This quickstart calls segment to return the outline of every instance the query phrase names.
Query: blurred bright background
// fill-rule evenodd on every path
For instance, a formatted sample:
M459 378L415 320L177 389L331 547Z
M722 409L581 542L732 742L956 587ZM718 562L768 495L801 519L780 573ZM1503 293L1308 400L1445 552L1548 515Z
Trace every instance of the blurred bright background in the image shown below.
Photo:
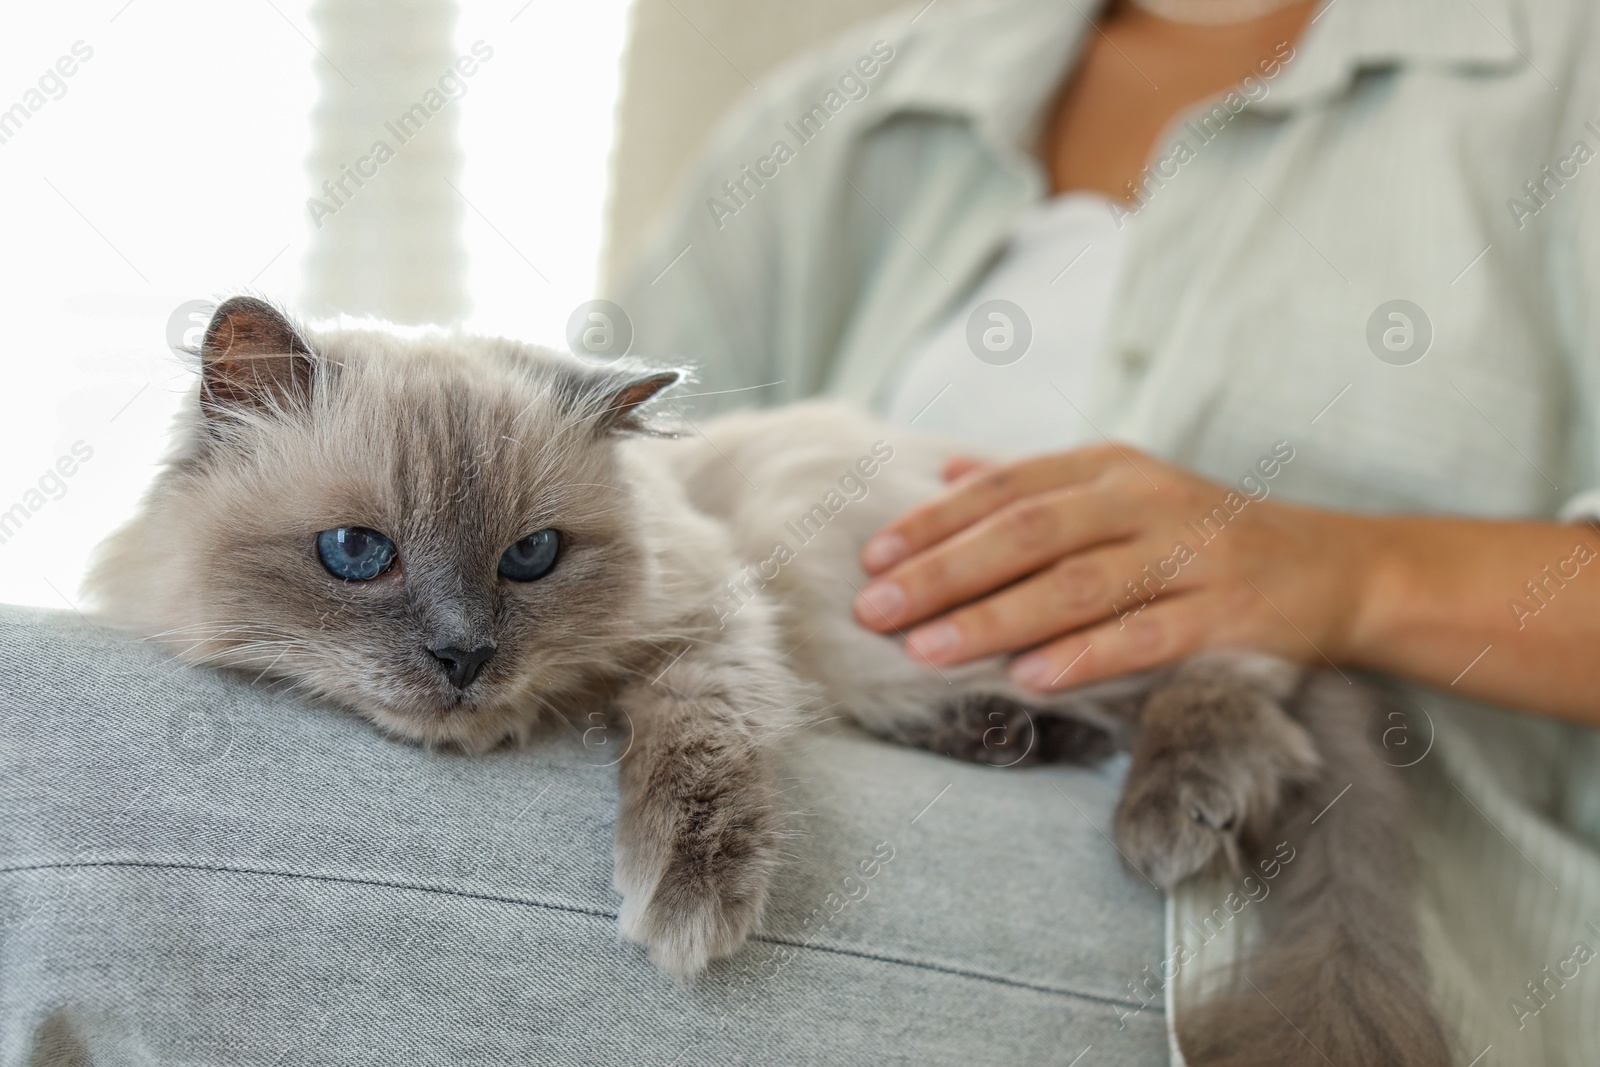
M8 206L0 236L0 313L5 323L0 372L0 515L27 501L27 521L0 529L0 602L72 607L93 544L128 516L166 446L173 414L193 377L165 342L169 318L179 305L247 289L294 307L304 295L306 255L312 231L307 201L321 181L307 166L320 62L308 0L108 0L89 3L13 7L0 46L0 113L22 101L61 57L93 51L57 89L0 145L0 194ZM483 39L496 53L457 103L465 162L460 189L472 206L464 220L471 327L560 347L571 310L595 295L607 171L628 0L464 0L455 38L458 54ZM76 444L92 458L56 469Z

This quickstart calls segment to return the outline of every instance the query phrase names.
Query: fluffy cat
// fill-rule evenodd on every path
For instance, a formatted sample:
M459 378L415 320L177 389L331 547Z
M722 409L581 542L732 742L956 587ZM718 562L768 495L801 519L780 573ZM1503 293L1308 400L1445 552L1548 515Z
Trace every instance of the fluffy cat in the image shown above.
M1240 867L1285 838L1300 852L1268 900L1269 944L1245 962L1242 975L1267 992L1209 1002L1178 1021L1190 1064L1449 1063L1430 1010L1410 912L1403 791L1370 746L1373 699L1339 680L1254 653L1219 653L1112 683L1047 696L1015 687L997 658L935 673L851 620L860 544L889 519L940 489L939 469L955 447L828 404L735 415L692 437L659 433L644 408L680 374L624 364L601 366L505 340L367 330L306 331L262 301L236 297L218 308L200 346L201 376L173 452L132 521L103 545L87 587L102 612L192 660L287 679L407 739L479 751L528 738L542 719L607 706L631 728L614 852L622 930L666 970L686 976L736 949L759 921L783 830L775 788L775 751L811 701L836 706L870 732L955 755L1003 764L1096 756L1115 744L1133 753L1115 826L1126 859L1165 888L1209 867ZM1339 819L1309 824L1346 786Z

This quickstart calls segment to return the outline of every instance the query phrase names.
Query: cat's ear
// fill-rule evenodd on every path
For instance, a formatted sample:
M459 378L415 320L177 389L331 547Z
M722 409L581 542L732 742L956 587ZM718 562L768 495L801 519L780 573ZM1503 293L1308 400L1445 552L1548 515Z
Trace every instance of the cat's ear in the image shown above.
M599 396L599 411L596 417L597 428L603 432L650 432L641 408L664 390L679 382L683 375L678 369L649 372L620 373L609 375Z
M313 349L290 320L268 302L250 297L232 297L217 308L205 332L201 347L202 378L201 403L208 414L229 409L284 410L304 403L310 398L316 366Z

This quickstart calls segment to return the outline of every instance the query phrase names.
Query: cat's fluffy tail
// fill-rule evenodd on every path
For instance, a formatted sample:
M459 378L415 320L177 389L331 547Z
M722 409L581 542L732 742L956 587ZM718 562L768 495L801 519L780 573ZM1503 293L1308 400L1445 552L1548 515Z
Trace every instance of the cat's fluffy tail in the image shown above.
M1420 954L1411 896L1412 859L1405 815L1405 790L1395 771L1381 760L1372 740L1376 700L1332 673L1311 678L1291 711L1313 736L1324 762L1319 778L1288 802L1271 840L1289 842L1298 852L1263 903L1268 946L1245 960L1235 991L1197 1005L1177 1017L1179 1039L1189 1067L1325 1067L1327 1063L1395 1067L1449 1067L1447 1043L1429 1001L1427 975Z

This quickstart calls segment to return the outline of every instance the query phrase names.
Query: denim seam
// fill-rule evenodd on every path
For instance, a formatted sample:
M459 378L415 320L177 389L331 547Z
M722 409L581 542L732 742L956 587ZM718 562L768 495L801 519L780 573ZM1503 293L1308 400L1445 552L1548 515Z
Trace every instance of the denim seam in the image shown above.
M0 874L23 873L34 871L97 868L138 868L162 870L184 870L231 874L251 875L315 881L337 884L355 884L439 894L499 903L516 904L610 919L618 918L615 912L503 895L371 877L330 874L259 867L250 867L190 862L165 862L126 860L105 860L34 864L0 868Z
M1053 987L998 975L920 960L912 960L855 949L787 940L782 938L756 935L752 940L899 965L1064 997L1079 999L1104 1005L1140 1009L1138 1002L1103 995Z
M614 912L496 894L375 878L281 870L263 867L246 867L195 863L110 860L22 865L0 868L0 875L40 871L103 868L122 868L199 871L226 874L250 875L341 884L367 885L385 888L432 893L491 902L524 906L614 920L619 916ZM917 960L912 960L854 949L796 941L757 934L751 940L906 967L1105 1005L1138 1009L1139 1005L1131 1001L1073 990L1065 990L996 975Z

